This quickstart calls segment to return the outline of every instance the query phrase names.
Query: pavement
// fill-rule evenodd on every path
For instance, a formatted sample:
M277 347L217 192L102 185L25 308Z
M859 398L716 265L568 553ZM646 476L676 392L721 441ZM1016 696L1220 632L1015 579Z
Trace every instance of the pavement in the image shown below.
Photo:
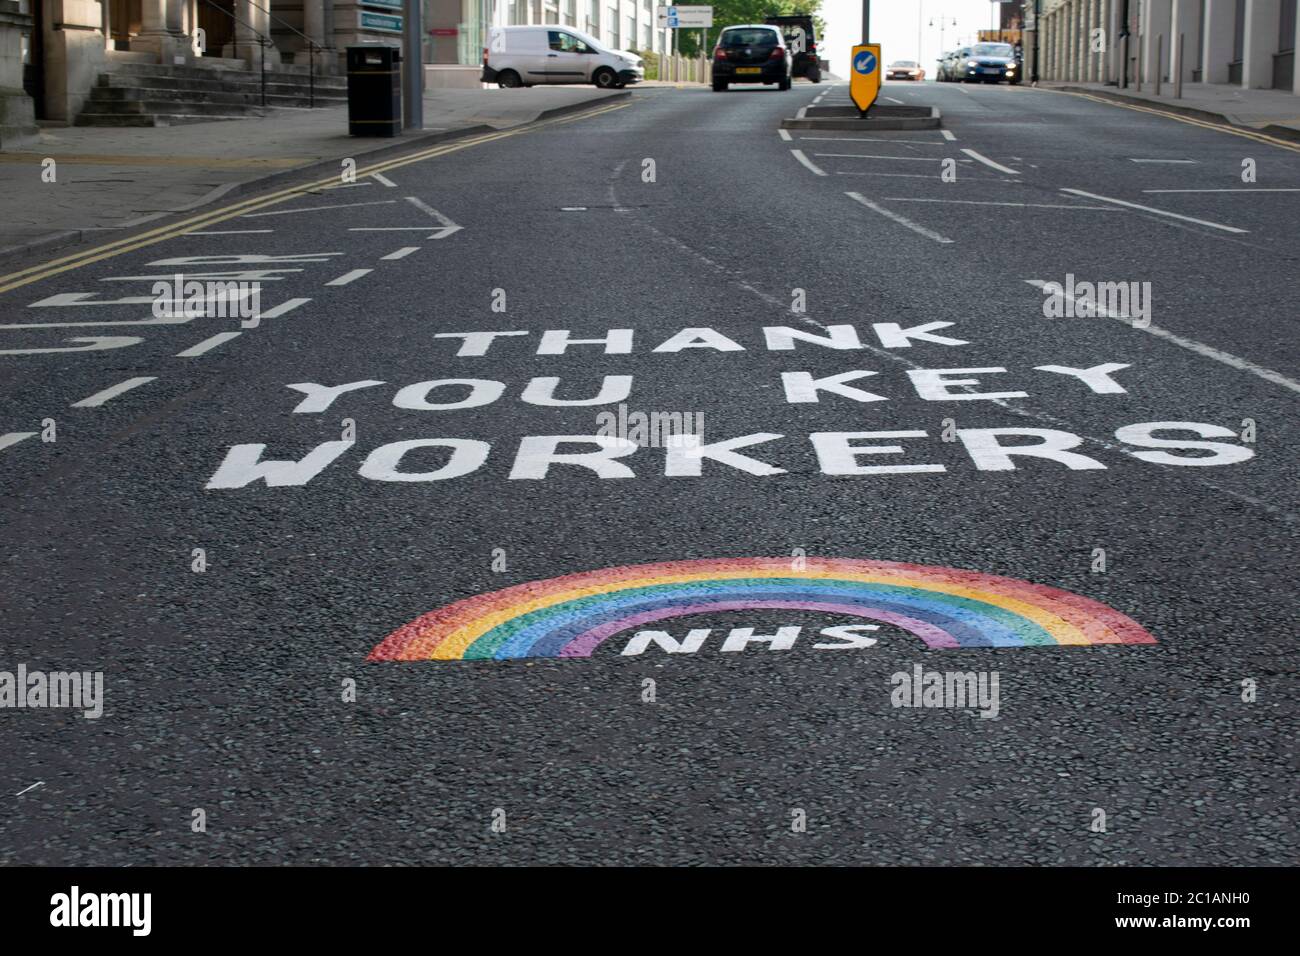
M0 764L0 862L8 864L934 864L1127 866L1296 864L1296 603L1300 365L1293 319L1300 153L1285 142L1045 90L899 83L887 95L941 110L945 129L857 135L780 129L801 106L845 102L844 86L772 91L643 90L593 110L361 168L358 181L248 194L106 249L89 242L0 280L0 563L5 582L0 669L102 673L102 716L46 707L2 711L7 757ZM258 282L259 319L154 314L156 282ZM675 450L609 425L632 415L702 415L702 447ZM910 696L915 671L1000 686L996 710L945 694ZM1081 283L1122 283L1131 307L1092 315Z
M1174 97L1172 84L1163 84L1161 95L1156 95L1150 83L1140 91L1133 85L1123 89L1109 83L1040 83L1043 88L1082 92L1169 109L1300 140L1300 97L1284 91L1268 89L1243 89L1240 85L1184 83L1181 97Z
M542 117L626 94L585 87L427 91L424 99L424 131L395 138L358 139L347 134L347 107L277 110L258 118L154 128L48 126L41 129L39 142L18 151L0 153L0 189L6 196L5 218L0 225L0 261L36 250L56 247L101 233L150 222L174 212L190 210L290 174L409 147L413 141L432 142L481 127L504 129L532 122ZM46 159L54 160L51 184Z

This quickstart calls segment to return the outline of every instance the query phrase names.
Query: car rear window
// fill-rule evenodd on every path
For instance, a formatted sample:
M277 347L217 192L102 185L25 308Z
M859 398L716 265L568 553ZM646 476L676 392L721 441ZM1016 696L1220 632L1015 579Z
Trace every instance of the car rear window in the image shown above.
M728 29L721 34L720 44L725 47L756 46L776 46L778 42L776 30L752 28L754 29Z

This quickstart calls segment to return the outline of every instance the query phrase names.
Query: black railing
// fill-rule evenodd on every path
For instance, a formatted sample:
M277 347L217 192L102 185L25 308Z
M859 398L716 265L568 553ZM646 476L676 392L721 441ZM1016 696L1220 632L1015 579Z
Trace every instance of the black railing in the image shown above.
M255 36L259 49L259 62L261 78L261 106L266 108L266 82L265 51L267 46L273 46L273 41L250 24L236 16L233 12L220 6L212 0L201 0L208 6L231 18L235 23L244 26ZM309 55L309 108L314 108L314 85L315 53L319 50L323 52L324 48L317 45L307 36L281 19L271 14L269 10L252 0L246 0L254 7L266 14L268 18L306 41Z

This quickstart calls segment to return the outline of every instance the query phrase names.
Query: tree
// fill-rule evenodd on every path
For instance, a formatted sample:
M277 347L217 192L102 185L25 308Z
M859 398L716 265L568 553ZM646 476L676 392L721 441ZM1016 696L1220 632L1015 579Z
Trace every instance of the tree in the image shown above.
M733 25L762 23L766 17L776 15L808 14L814 17L819 37L825 25L817 15L823 0L712 0L713 12L713 26L709 31L710 48L723 28ZM676 38L678 51L689 57L700 53L701 29L678 29Z

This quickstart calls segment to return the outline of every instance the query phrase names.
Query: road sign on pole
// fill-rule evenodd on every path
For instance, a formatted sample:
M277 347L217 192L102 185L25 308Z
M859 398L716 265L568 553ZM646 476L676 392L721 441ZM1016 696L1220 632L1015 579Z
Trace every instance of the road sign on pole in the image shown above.
M709 5L694 5L690 6L659 6L655 9L659 28L677 29L682 28L708 28L713 26L713 7Z
M879 92L881 79L880 44L862 44L853 47L851 61L850 94L853 102L864 115L874 102Z

